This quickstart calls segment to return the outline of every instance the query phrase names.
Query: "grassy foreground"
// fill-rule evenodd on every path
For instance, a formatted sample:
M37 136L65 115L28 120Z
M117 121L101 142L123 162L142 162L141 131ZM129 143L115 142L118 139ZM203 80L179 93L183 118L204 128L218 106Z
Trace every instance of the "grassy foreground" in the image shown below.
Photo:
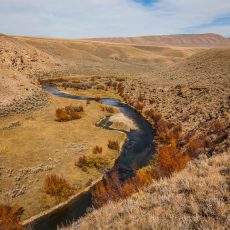
M148 188L133 195L128 199L117 202L110 203L100 209L94 211L81 219L65 230L71 230L80 229L84 230L89 229L93 230L100 229L169 229L177 230L188 229L230 229L230 223L229 218L230 210L229 206L230 192L230 157L227 152L209 159L201 158L190 163L186 169L168 178L153 182Z

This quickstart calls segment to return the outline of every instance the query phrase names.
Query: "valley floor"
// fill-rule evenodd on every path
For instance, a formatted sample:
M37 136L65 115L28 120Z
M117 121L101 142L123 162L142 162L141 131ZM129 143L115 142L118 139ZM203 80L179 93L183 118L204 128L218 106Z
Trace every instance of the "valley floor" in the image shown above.
M90 168L85 172L75 165L79 157L84 155L91 154L94 147L97 145L103 148L102 157L105 157L111 163L106 167L112 167L114 161L118 156L118 152L107 148L108 140L116 140L120 143L125 139L125 134L116 131L106 130L95 125L97 122L108 114L101 110L100 103L96 102L86 103L86 101L81 102L85 111L81 113L82 119L65 122L57 122L55 116L55 111L57 107L65 106L71 104L80 103L70 99L59 98L51 95L51 104L38 111L21 114L1 119L0 124L0 182L1 186L0 195L0 203L4 203L8 201L13 204L17 203L25 209L23 219L30 217L55 205L57 200L45 194L44 189L44 183L46 175L55 174L63 176L74 189L76 193L82 190L92 182L100 177L103 170L100 172L95 168Z

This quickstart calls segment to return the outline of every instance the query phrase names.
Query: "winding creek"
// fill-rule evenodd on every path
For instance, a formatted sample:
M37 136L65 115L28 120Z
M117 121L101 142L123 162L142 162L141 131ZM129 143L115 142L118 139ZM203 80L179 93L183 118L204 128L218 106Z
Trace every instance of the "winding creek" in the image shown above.
M100 103L104 104L114 106L120 109L121 113L122 113L130 119L132 119L138 128L135 130L125 131L127 138L121 150L120 156L116 161L113 170L117 170L121 179L125 180L135 174L135 170L147 165L149 161L152 157L155 151L153 143L154 135L154 131L150 123L134 109L128 105L123 103L116 99L110 98L103 98ZM44 215L33 221L31 227L35 230L53 230L57 229L57 226L68 226L70 223L84 215L92 206L90 190L84 192L63 207L55 210L48 214ZM58 91L57 86L44 83L43 88L55 96L67 98L77 100L89 100L93 101L96 98L90 98L72 95L62 92ZM111 129L111 122L108 121L108 118L104 118L98 125L102 127L107 129Z

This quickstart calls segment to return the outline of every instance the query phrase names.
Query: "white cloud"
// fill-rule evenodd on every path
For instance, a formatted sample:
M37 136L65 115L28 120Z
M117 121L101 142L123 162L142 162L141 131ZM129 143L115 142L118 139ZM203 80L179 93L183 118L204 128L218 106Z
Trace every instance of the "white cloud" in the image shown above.
M205 27L201 29L201 25L210 23L215 19L223 15L230 15L230 0L160 0L151 6L144 6L131 0L38 0L0 0L0 31L4 33L24 35L33 35L59 37L96 37L146 35L159 34L172 34L185 32L192 28L200 27L193 32L219 32L226 36L230 36L230 25Z

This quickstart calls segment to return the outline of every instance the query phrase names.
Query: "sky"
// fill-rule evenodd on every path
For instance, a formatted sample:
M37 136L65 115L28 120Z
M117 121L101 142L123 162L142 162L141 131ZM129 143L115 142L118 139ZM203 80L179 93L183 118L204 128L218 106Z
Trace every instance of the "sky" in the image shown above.
M217 33L226 37L230 37L230 0L0 0L0 33L16 35L52 37L69 38L81 38L104 37L132 36L153 35L157 35L203 33Z

